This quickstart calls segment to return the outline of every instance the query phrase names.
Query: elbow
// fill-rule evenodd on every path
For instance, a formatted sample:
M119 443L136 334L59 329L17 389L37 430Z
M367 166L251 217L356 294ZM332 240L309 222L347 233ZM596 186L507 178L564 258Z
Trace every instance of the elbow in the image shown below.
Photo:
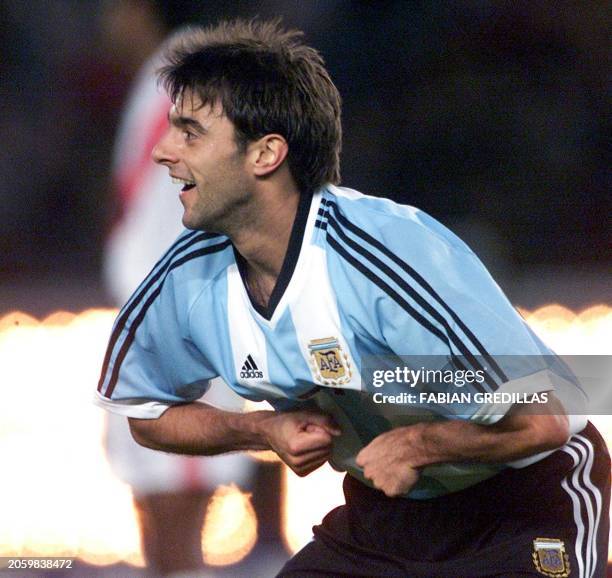
M149 422L153 422L156 420L140 419L128 417L128 421L131 434L135 442L144 447L151 449L157 449L157 447L151 439L151 432L153 425Z
M566 415L543 415L538 417L533 423L531 438L539 451L544 451L557 449L565 445L570 437L569 421Z
M569 419L562 404L552 393L545 405L529 405L521 406L508 421L509 426L520 432L522 451L523 457L547 451L555 450L565 445L570 437L570 430Z

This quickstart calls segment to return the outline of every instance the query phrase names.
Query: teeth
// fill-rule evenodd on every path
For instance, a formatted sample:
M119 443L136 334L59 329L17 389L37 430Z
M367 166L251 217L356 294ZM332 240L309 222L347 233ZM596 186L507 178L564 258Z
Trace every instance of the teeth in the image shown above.
M195 185L195 182L193 181L188 180L175 177L171 177L172 183L174 184L191 185Z

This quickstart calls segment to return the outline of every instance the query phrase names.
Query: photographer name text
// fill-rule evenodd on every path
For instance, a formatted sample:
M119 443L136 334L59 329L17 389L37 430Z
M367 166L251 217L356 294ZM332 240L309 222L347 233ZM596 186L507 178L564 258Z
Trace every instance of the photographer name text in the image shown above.
M533 393L501 392L424 392L414 393L404 392L396 394L385 394L376 391L373 395L374 404L417 404L422 405L441 404L445 405L456 404L528 404L544 404L548 402L548 392Z

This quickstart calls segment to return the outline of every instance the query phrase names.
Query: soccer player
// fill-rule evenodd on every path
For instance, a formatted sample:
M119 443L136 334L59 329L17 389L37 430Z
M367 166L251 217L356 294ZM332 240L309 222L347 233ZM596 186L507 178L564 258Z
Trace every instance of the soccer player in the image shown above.
M524 323L471 250L441 224L419 210L339 187L340 97L316 51L303 43L300 36L273 23L236 22L194 32L170 49L160 76L173 102L168 129L152 153L179 186L185 231L173 244L120 312L111 336L98 389L98 404L128 417L135 440L147 447L184 454L209 455L248 449L273 449L298 475L306 475L328 461L347 473L344 486L347 504L332 511L314 531L314 539L279 571L282 577L346 576L383 577L601 576L607 556L610 461L607 450L595 428L579 415L566 415L582 395L579 385ZM435 375L461 370L462 390L471 396L460 404L415 402L414 411L377 401L368 384L368 358L407 355ZM244 398L269 401L278 411L241 414L222 411L197 402L213 377L219 376ZM459 384L439 378L414 390L426 393L453 393ZM411 389L399 371L387 391L406 393ZM539 404L519 403L531 395Z

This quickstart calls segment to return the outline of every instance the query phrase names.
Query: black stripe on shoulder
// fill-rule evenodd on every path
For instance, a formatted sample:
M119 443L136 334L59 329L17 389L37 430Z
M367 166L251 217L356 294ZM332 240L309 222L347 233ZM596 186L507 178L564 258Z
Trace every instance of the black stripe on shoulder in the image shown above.
M120 367L134 338L135 333L138 327L142 322L149 308L160 293L164 283L170 272L188 262L197 258L222 251L231 246L231 241L228 239L223 242L205 247L186 254L173 261L169 261L167 265L157 273L148 286L134 303L139 303L146 294L151 286L163 275L163 277L157 286L144 302L138 314L131 323L128 334L117 355L109 383L104 394L106 397L110 398L117 382ZM126 324L129 317L136 305L128 312L118 320L109 343L97 391L102 391L112 352L120 335Z
M428 293L440 304L489 364L491 368L503 382L508 381L508 378L492 356L488 352L484 346L475 335L463 321L426 280L415 270L403 260L389 250L385 245L362 229L350 222L341 212L336 203L328 200L327 205L332 207L335 215L341 224L356 235L373 246L399 266L405 272L409 275Z
M172 259L175 255L174 251L177 249L181 250L192 245L196 242L207 239L212 238L213 235L196 231L190 231L189 233L181 235L170 247L155 264L134 292L122 309L124 309L130 305L133 301L137 299L142 289L149 281L151 277L156 271L168 258Z
M447 336L416 310L390 286L377 276L369 269L351 255L328 233L327 239L331 247L343 258L373 283L382 290L419 323L439 339L452 351L451 345ZM459 359L451 353L451 357L456 367L463 370L467 369ZM474 383L475 387L484 391L480 384Z
M197 237L200 239L207 239L212 238L219 235L215 235L208 233L204 233L200 231L190 231L187 233L185 233L177 238L176 240L170 247L162 256L155 265L152 270L152 271L156 269L177 247L190 239Z
M340 239L354 251L362 256L374 266L391 279L404 291L445 330L446 339L445 343L449 344L448 338L465 358L476 370L483 371L485 376L485 381L493 390L499 387L492 376L487 373L485 369L478 360L465 345L459 336L455 333L446 319L412 287L398 274L365 248L349 238L341 228L336 220L330 215L328 221ZM425 326L428 330L434 326L430 323ZM414 313L410 314L414 317Z
M327 229L327 221L329 214L329 210L327 207L328 202L325 198L321 198L321 205L317 213L317 219L314 226L324 231L328 230Z

